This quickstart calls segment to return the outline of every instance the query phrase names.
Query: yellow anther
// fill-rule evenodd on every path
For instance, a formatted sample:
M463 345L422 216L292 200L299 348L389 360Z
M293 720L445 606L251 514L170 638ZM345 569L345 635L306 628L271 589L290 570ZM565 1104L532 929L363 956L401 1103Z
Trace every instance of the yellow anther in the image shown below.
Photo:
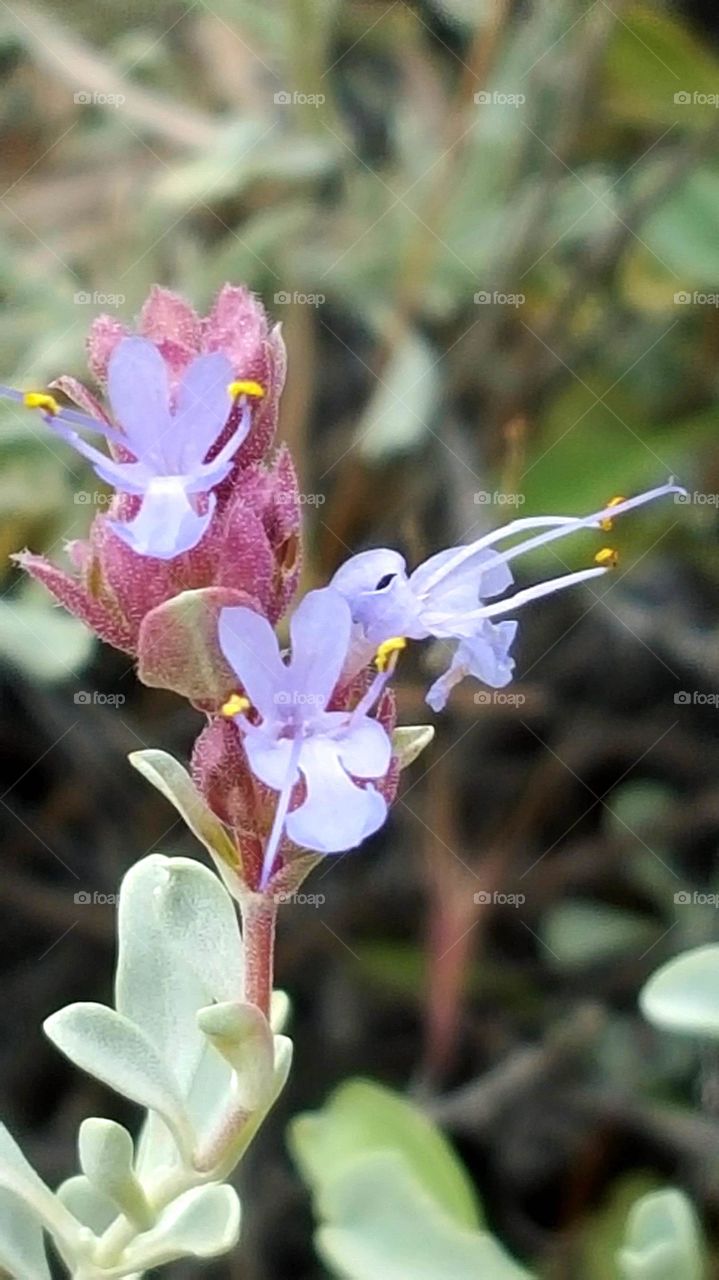
M250 709L251 704L249 699L236 693L235 693L221 706L221 712L223 716L230 718L240 713Z
M60 412L60 406L55 398L51 395L47 393L26 393L23 397L24 406L30 409L41 408L54 415Z
M233 400L240 396L244 395L260 399L264 397L266 393L262 385L255 381L251 380L238 380L230 383L227 389L229 394Z
M405 649L407 645L407 640L403 637L397 636L388 639L380 644L375 655L375 661L377 668L380 672L386 671L391 661L394 654L398 654Z
M595 562L598 566L616 568L619 558L618 553L614 548L606 547L600 550L595 556Z
M613 522L609 517L600 522L600 526L602 530L608 532L612 530L613 526ZM614 507L625 501L624 496L615 496L606 504L608 508Z

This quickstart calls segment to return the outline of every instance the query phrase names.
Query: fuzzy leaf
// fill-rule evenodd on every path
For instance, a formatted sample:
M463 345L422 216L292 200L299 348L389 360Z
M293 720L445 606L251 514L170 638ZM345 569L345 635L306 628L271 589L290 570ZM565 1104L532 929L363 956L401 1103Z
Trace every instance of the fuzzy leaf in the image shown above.
M208 806L186 769L167 752L151 749L132 753L128 757L132 765L165 796L181 815L192 832L216 859L234 875L239 871L239 852L232 842L225 827Z
M193 1189L176 1199L161 1216L156 1226L144 1234L125 1251L124 1259L127 1265L144 1270L161 1265L181 1257L210 1258L226 1252L232 1248L238 1239L240 1222L240 1205L235 1191L228 1185L210 1185Z
M162 1061L172 1065L173 1075L185 1096L203 1050L201 1039L196 1032L195 1011L213 997L206 986L186 965L181 964L158 916L159 897L167 888L175 873L175 861L158 854L145 858L129 870L122 883L118 916L119 952L115 989L117 1010L140 1028L154 1046Z
M88 1118L81 1124L78 1143L81 1168L88 1179L98 1191L116 1204L141 1231L151 1227L153 1216L142 1189L134 1173L134 1145L131 1135L123 1126L111 1120L99 1118Z
M199 1011L197 1017L199 1027L233 1068L237 1076L236 1085L238 1104L251 1114L261 1106L272 1093L274 1058L273 1036L268 1022L260 1010L251 1004L223 1003L212 1005Z
M70 1005L47 1018L43 1026L49 1038L78 1067L99 1079L120 1094L157 1113L164 1120L184 1155L189 1159L192 1146L192 1135L181 1097L170 1067L164 1064L149 1039L140 1028L123 1015L102 1005L88 1002Z
M51 1280L45 1249L42 1227L36 1215L16 1196L3 1188L0 1192L0 1269L15 1280Z
M107 1228L118 1216L118 1207L94 1187L84 1175L76 1175L66 1180L57 1188L56 1195L62 1204L84 1225L90 1228L94 1234L102 1235Z
M244 974L242 939L234 904L218 877L200 863L189 859L176 858L171 860L166 881L155 891L154 902L157 919L165 936L197 976L207 994L207 1002L237 1000L243 992Z

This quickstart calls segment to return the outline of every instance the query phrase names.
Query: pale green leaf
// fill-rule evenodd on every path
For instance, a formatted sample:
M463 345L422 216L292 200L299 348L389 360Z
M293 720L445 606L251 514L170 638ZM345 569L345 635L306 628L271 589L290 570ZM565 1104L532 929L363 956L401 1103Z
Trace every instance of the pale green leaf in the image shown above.
M682 1191L667 1189L648 1194L636 1203L629 1215L625 1245L616 1256L620 1280L703 1280L705 1272L702 1256L703 1250L698 1221L692 1205Z
M665 1030L715 1039L719 1039L719 945L713 944L696 948L670 960L654 973L643 988L640 997L640 1004L645 1017L655 1025Z
M384 1151L360 1157L324 1187L318 1198L318 1211L323 1222L316 1235L318 1251L331 1270L346 1280L448 1280L530 1280L527 1272L516 1264L489 1234L464 1228L444 1212L412 1173L404 1157L397 1152Z
M148 1037L130 1019L102 1005L89 1002L70 1005L47 1018L43 1026L49 1038L76 1066L94 1076L120 1094L157 1113L165 1122L182 1152L189 1157L193 1143L192 1133L177 1084L171 1073L171 1067L162 1061Z
M399 1095L373 1082L359 1079L341 1085L321 1111L300 1116L292 1124L290 1134L294 1154L307 1181L318 1189L330 1186L347 1165L358 1157L387 1151L400 1153L425 1194L435 1201L447 1215L463 1227L476 1227L480 1220L479 1208L469 1179L441 1132L421 1111Z

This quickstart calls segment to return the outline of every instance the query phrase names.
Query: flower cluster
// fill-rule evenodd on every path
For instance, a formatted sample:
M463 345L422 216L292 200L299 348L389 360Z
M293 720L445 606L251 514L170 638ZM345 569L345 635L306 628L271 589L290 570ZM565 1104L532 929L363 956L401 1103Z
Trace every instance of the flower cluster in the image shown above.
M184 300L158 287L151 292L134 334L116 320L100 316L91 328L88 346L90 368L105 397L100 399L72 378L60 377L49 392L0 391L41 413L48 428L68 442L116 492L107 513L96 516L87 541L69 543L70 573L27 551L16 559L103 639L137 657L139 677L147 683L174 689L206 712L208 720L193 753L194 796L221 825L226 875L228 838L235 862L228 884L263 895L299 879L317 857L354 848L383 824L397 785L398 759L392 741L395 713L389 682L408 639L452 642L451 663L427 692L429 706L440 711L454 686L468 674L496 688L512 680L516 611L528 602L610 571L616 556L604 546L589 568L515 591L510 561L581 529L611 529L613 517L679 488L669 483L584 517L520 518L470 543L439 552L409 573L403 556L388 548L352 555L325 588L309 592L289 619L289 652L282 652L275 629L296 591L300 556L300 504L293 464L286 449L272 450L286 357L279 327L271 327L260 303L247 290L225 285L207 318L200 318ZM90 433L105 439L105 451L85 438ZM61 392L76 408L62 406L52 392Z

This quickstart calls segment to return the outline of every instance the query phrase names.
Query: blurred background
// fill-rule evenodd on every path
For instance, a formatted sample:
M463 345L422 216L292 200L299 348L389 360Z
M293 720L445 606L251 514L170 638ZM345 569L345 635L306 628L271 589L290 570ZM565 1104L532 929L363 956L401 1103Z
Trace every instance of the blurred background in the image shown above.
M659 963L690 945L717 939L719 805L716 402L719 395L719 24L713 4L582 0L136 0L36 7L16 0L0 6L0 149L1 379L37 389L62 372L84 377L84 333L99 311L132 320L154 280L187 294L202 311L225 280L249 283L284 327L290 366L280 429L298 461L305 508L305 586L321 584L350 551L390 543L417 560L521 514L583 513L676 475L690 495L625 518L611 535L620 567L595 585L526 609L517 645L517 681L500 695L466 682L437 719L422 704L433 658L403 657L398 690L401 722L437 721L435 742L406 775L390 826L359 853L326 863L304 887L315 899L283 909L277 981L292 995L296 1066L284 1098L255 1144L244 1175L245 1230L237 1256L211 1265L169 1267L168 1276L275 1280L326 1276L313 1250L311 1203L284 1140L287 1121L357 1074L406 1090L444 1126L476 1186L493 1232L547 1280L607 1280L629 1202L669 1180L690 1192L712 1237L719 1211L719 1059L652 1031L637 1012L637 990ZM126 764L127 751L152 744L186 759L202 720L177 698L140 687L126 657L100 645L17 575L7 556L26 546L62 559L65 539L82 536L105 496L76 455L7 402L0 408L2 972L0 1072L5 1117L46 1179L58 1181L72 1172L74 1127L88 1113L126 1118L120 1103L74 1072L42 1038L41 1019L67 1000L110 998L116 885L128 865L148 851L204 856L173 812ZM591 563L597 538L582 534L519 566L519 584Z

